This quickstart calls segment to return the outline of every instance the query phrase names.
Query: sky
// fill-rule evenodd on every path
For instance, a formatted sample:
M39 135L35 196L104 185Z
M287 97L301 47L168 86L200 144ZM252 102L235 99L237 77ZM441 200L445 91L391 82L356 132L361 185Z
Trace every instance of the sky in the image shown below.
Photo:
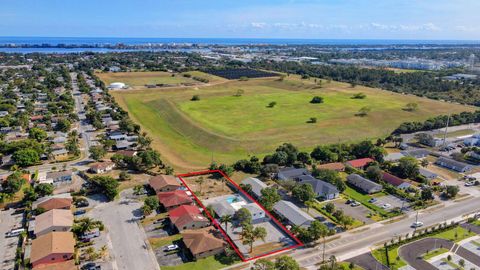
M0 36L92 37L146 37L169 38L291 38L314 39L401 39L480 40L480 0L167 0L0 0Z

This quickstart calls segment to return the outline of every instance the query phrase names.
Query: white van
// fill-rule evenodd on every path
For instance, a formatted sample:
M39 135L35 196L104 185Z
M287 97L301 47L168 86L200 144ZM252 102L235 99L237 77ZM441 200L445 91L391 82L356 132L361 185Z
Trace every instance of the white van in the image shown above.
M18 236L24 232L26 230L22 228L21 229L17 229L11 230L12 231L6 233L6 237L14 237Z

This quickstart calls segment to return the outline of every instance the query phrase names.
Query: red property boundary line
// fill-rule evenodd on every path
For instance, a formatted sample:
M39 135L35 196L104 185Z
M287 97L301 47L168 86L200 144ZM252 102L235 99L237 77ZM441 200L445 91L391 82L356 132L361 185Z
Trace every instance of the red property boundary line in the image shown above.
M246 262L264 257L303 246L305 245L295 236L268 211L256 200L246 192L237 184L226 175L223 171L219 170L207 170L205 171L194 172L183 174L176 175L177 176L194 197L197 202L204 210L204 211L214 224L220 231L227 241L232 247L239 256L243 262ZM214 174L215 173L219 173L232 184L244 195L251 200L257 204L269 217L293 239L297 242L297 244L278 250L273 251L260 255L250 258L245 258L236 246L231 239L216 220L214 219L200 200L190 188L182 177L190 177L194 176L210 174Z

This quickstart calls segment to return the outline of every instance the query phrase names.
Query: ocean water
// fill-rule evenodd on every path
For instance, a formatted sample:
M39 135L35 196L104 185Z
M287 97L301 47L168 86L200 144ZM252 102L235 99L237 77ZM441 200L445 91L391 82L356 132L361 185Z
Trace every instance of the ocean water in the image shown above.
M68 45L112 45L119 44L132 45L155 44L199 44L238 45L261 44L284 45L336 45L340 46L371 45L423 45L427 44L442 45L480 44L480 41L468 40L411 40L361 39L266 39L244 38L123 38L101 37L0 37L0 45L11 44L24 45L40 45L44 44L53 45L57 45L61 44ZM0 48L0 52L19 53L30 53L34 52L49 53L76 53L88 51L95 52L128 51L129 50L123 50L103 48Z

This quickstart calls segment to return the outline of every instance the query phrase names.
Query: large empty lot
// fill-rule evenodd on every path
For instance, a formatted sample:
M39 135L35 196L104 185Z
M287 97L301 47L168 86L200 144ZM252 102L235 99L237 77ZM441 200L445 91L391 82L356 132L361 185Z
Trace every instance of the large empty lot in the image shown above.
M253 154L260 156L270 152L283 142L290 142L306 150L320 144L355 141L387 135L404 121L424 120L435 115L473 110L473 108L455 104L447 103L360 86L353 88L348 84L323 81L321 88L312 80L302 80L297 77L291 76L282 81L275 78L251 79L247 81L228 81L210 86L187 88L144 90L111 91L117 102L128 111L135 121L141 124L154 139L154 146L162 152L164 158L177 168L188 169L203 167L211 162L212 158L218 162L225 162L229 163ZM406 103L418 103L418 111L404 111ZM368 107L371 111L364 117L355 116L362 107ZM317 95L324 98L324 103L311 105L310 100ZM366 94L366 99L352 99L353 95L360 92ZM312 116L318 119L316 123L307 123ZM193 94L200 97L200 101L191 101ZM274 107L267 106L272 102L277 102ZM241 92L241 96L234 95Z

